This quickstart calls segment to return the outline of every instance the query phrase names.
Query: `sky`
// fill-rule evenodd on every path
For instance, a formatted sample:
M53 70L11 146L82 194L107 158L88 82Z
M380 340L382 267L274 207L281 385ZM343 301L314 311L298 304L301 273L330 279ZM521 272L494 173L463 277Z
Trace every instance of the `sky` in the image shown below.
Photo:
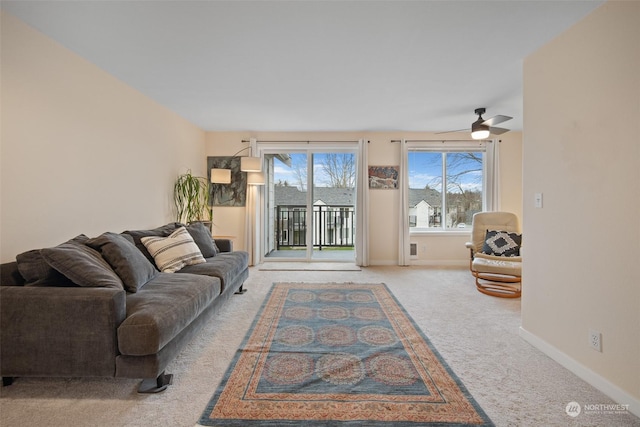
M306 154L302 153L288 153L292 160L292 168L286 165L276 158L275 162L274 171L276 183L285 181L290 185L297 185L299 180L295 172L295 166L300 165L301 170L306 171ZM329 186L330 180L324 172L321 165L325 155L321 153L314 153L314 179L317 187Z
M442 192L441 182L442 170L442 154L437 152L415 151L410 151L408 160L409 174L409 187L415 189L429 187ZM482 164L476 160L469 159L466 153L457 153L453 152L446 154L447 158L447 174L452 177L450 181L454 180L454 175L460 175L455 181L459 182L462 189L466 191L482 191ZM458 190L451 188L450 191L458 192ZM481 157L482 153L475 153L476 155Z
M431 188L441 191L442 160L441 153L412 151L409 154L409 188L425 188L428 184ZM449 176L464 172L460 177L460 187L465 190L482 191L482 180L481 165L476 161L467 158L459 153L448 153L449 164L447 165ZM306 153L289 153L294 167L290 167L275 159L275 182L285 181L292 185L298 185L298 180L295 173L295 164L301 165L301 170L306 170ZM315 153L315 171L314 175L317 186L328 186L329 180L320 166L324 155L320 153ZM391 165L376 165L380 166L393 166Z

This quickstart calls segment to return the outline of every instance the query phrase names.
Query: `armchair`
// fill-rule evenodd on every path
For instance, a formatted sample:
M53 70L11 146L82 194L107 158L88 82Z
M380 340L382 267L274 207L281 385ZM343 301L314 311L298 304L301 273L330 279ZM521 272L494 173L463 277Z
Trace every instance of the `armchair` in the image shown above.
M515 214L506 212L481 212L474 214L472 222L472 241L466 243L466 247L470 249L470 270L475 278L477 290L485 294L505 298L517 298L521 296L521 266L522 258L520 254L521 234L518 218Z

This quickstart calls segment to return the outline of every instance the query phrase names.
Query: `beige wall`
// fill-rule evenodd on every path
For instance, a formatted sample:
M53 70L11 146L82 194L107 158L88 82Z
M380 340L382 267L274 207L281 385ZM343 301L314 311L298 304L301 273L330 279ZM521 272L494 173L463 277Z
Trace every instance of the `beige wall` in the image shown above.
M623 404L631 404L640 415L640 272L638 265L640 250L640 48L640 2L608 2L563 34L527 58L524 64L524 229L526 252L523 268L522 326L523 336ZM601 354L588 346L588 333L591 328L601 332L603 349ZM543 192L543 209L535 209L533 203L535 192Z
M11 261L22 251L56 244L82 233L92 236L103 232L162 225L173 218L171 193L176 175L190 168L196 173L205 173L204 132L8 14L2 11L1 40L2 67L1 192L1 262Z
M304 133L286 132L206 132L206 156L225 156L233 154L247 145L240 142L252 138L271 141L286 140L308 140L321 141L365 139L369 141L369 165L400 165L400 145L389 141L400 139L439 139L438 135L431 133L399 132L308 132ZM369 192L370 206L370 225L369 229L370 251L370 264L375 265L396 265L398 258L398 227L400 203L400 192L392 190L373 190ZM501 164L502 206L522 216L522 134L518 132L511 132L501 136ZM468 264L468 252L464 244L469 238L468 231L459 234L445 236L436 234L411 237L419 246L419 258L411 261L416 264L463 265ZM238 249L244 247L244 207L214 207L214 234L235 236ZM453 135L448 138L468 138L467 134Z

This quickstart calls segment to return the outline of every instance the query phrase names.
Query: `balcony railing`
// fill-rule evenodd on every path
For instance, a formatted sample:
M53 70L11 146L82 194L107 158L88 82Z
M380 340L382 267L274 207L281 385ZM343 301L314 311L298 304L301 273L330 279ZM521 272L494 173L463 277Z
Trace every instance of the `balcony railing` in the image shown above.
M354 206L338 205L319 205L313 206L312 221L313 227L312 232L313 246L319 250L328 247L354 247L355 225ZM284 247L307 247L307 211L305 206L276 206L275 226L277 249Z

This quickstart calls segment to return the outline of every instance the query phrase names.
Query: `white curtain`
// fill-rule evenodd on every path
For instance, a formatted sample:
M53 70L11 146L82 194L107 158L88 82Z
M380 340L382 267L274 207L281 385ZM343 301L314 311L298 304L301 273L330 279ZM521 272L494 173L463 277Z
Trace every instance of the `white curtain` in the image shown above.
M486 211L499 211L501 207L500 192L500 158L499 154L500 150L500 144L499 140L495 139L491 141L487 141L486 148L486 177L487 181L486 196Z
M369 266L369 196L368 173L368 142L360 138L359 143L357 166L358 164L357 178L356 199L356 264L359 266Z
M246 194L245 217L245 242L244 246L249 255L249 265L252 266L260 262L259 251L259 246L260 233L257 213L261 205L260 198L260 186L254 185L247 185ZM253 155L256 150L257 140L252 138L250 141L250 146L249 155Z
M399 180L398 184L400 189L400 212L398 237L398 265L403 266L410 266L410 247L409 220L408 177L408 148L404 138L400 143L400 163Z

